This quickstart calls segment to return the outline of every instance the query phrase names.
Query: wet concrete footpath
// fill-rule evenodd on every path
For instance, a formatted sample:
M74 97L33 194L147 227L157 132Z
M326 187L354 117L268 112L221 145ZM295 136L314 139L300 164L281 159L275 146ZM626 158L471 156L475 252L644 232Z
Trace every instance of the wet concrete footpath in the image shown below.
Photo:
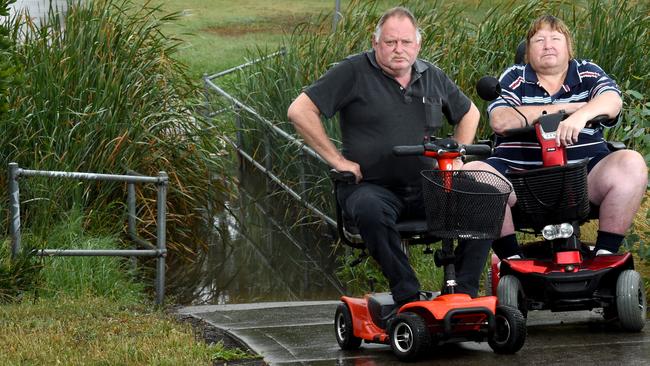
M287 302L183 307L178 310L178 314L199 318L222 330L225 335L241 342L263 357L265 362L271 365L354 365L365 366L400 365L388 345L362 344L361 349L354 351L340 351L335 339L333 322L337 301L319 301L315 302ZM516 355L496 355L486 343L467 342L447 345L434 349L421 361L412 364L463 365L572 365L650 365L650 323L639 333L623 332L616 323L605 323L600 313L584 311L561 313L552 313L548 311L533 311L528 314L528 338L523 348Z

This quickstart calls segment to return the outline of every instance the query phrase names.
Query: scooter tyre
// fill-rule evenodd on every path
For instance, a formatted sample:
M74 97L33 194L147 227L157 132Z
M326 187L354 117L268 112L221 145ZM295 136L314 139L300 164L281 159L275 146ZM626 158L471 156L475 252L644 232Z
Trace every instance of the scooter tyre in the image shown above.
M415 361L428 351L431 346L431 335L429 334L425 320L420 316L414 313L407 312L398 314L390 323L389 336L391 347L396 357L401 361Z
M352 319L350 311L346 303L340 303L336 309L335 318L335 334L337 342L342 350L351 350L358 349L362 343L362 339L354 336Z
M513 354L519 351L523 346L525 342L527 334L526 324L526 320L518 309L509 306L499 305L496 309L495 320L496 322L495 331L488 343L495 353L502 354Z
M500 278L497 288L497 296L499 305L505 305L519 310L525 319L527 316L527 308L523 288L519 279L512 275L506 275Z
M616 287L616 307L620 324L624 330L632 332L638 332L642 330L645 324L647 315L647 301L645 292L643 282L639 273L633 270L625 270L618 276Z

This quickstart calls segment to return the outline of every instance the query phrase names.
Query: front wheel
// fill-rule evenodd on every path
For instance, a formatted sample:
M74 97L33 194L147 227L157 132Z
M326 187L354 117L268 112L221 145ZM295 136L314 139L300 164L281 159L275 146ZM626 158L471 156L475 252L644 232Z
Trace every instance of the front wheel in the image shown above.
M431 345L431 338L424 319L415 313L402 313L397 315L390 324L389 337L392 350L398 359L402 361L413 361L423 355Z
M504 354L513 354L520 350L524 345L527 333L526 326L526 320L518 309L502 305L496 307L495 322L495 330L493 335L488 341L488 343L495 353Z
M353 335L353 326L351 314L347 304L342 303L337 306L335 317L335 333L336 339L341 349L348 350L358 349L361 345L362 339Z
M616 287L616 307L620 323L623 329L628 331L637 332L642 330L645 324L647 315L647 302L643 282L639 273L633 270L625 270L618 276Z

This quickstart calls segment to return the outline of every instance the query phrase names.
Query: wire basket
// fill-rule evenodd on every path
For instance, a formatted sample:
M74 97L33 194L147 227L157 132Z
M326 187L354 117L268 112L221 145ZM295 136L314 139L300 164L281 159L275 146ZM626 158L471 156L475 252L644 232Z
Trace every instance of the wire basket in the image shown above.
M588 216L590 208L587 187L587 160L582 162L563 166L543 168L525 171L508 172L507 176L514 188L517 198L517 203L512 213L516 216L516 226L524 228L533 228L538 229L550 224L557 224L579 220L585 220Z
M435 170L421 171L423 178L423 193L429 233L439 238L462 239L494 239L499 237L504 217L507 200L512 188L506 180L490 172L484 171L458 170L447 171Z

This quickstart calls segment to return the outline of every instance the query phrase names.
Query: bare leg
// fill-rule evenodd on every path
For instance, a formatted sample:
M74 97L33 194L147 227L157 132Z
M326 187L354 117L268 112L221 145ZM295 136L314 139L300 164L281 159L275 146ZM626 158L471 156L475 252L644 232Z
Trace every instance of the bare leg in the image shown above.
M648 181L648 170L643 158L639 153L632 150L621 150L612 153L600 161L591 171L588 176L588 192L590 201L595 204L600 205L599 224L599 230L623 235L631 225L645 193Z

